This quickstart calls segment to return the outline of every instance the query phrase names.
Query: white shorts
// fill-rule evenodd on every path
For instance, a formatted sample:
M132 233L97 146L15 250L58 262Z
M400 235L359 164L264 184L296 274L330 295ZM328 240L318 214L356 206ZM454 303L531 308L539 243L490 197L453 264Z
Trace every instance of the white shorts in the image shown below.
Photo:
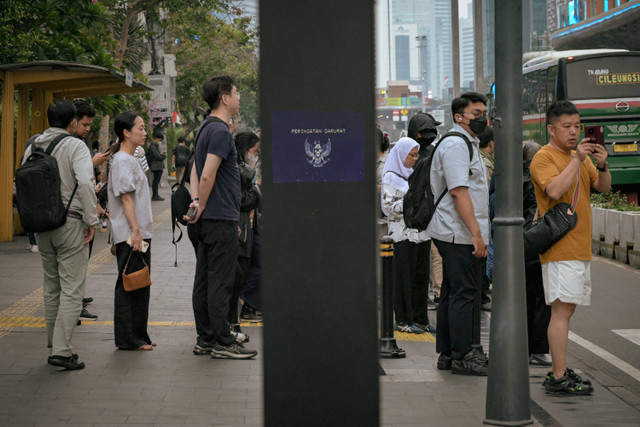
M556 261L542 264L542 274L546 305L549 305L558 299L562 302L567 303L572 303L578 305L590 305L591 293L592 288L591 284L590 269L591 261Z

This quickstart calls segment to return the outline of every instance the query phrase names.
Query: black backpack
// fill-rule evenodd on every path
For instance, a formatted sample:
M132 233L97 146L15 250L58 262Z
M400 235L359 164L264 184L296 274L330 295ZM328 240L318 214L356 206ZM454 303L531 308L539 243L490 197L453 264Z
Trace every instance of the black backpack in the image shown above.
M57 160L51 154L58 143L69 135L63 134L56 137L49 145L45 152L40 148L34 149L25 162L16 172L15 184L16 188L16 205L23 228L29 232L44 232L54 230L65 224L69 207L77 189L77 182L65 208L61 196L61 182Z
M414 169L408 180L409 189L405 195L403 201L403 216L406 227L421 231L426 230L429 223L435 212L438 205L449 189L445 188L443 192L435 202L431 187L430 174L432 162L435 151L445 138L451 136L455 136L463 138L467 144L469 151L469 159L471 162L473 155L473 151L471 143L464 134L457 132L449 132L442 137L438 144L428 146L426 155L415 164Z
M190 156L190 151L188 147L184 146L178 146L176 147L175 158L175 166L178 167L186 166Z

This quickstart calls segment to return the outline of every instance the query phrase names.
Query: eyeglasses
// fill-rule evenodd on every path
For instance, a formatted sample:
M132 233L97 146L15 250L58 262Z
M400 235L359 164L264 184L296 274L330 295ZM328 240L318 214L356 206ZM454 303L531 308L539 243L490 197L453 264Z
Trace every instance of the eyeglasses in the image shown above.
M469 112L464 112L463 115L466 114L472 114L474 117L474 119L478 119L483 118L488 119L488 112L486 111L482 112L475 113Z

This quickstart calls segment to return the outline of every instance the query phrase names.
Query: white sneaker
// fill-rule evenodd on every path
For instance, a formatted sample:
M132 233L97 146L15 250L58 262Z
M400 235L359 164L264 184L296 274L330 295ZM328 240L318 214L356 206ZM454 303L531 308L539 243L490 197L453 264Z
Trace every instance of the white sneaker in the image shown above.
M244 333L240 332L230 331L230 332L235 338L237 343L242 343L246 340L247 336Z
M28 248L31 252L35 253L39 252L37 244L36 245L32 245L30 244L29 243Z
M529 360L529 364L533 365L542 366L552 366L552 359L550 355L548 354L532 354Z

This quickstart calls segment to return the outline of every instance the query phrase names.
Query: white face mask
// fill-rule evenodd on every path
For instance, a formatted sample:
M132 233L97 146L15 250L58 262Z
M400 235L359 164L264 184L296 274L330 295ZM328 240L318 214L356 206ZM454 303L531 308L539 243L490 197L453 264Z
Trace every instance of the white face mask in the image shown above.
M259 159L259 157L258 155L247 152L246 156L245 157L248 164L252 166L255 166Z

